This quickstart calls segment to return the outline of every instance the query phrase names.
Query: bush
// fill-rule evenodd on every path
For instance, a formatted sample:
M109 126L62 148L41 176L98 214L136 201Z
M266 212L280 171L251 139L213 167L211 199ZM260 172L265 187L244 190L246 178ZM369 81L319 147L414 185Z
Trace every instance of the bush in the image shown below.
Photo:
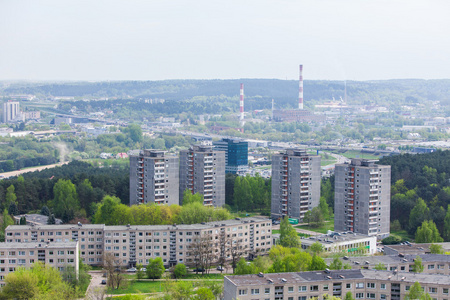
M382 242L384 245L388 245L399 244L401 242L401 238L397 236L393 235L390 236L382 240Z

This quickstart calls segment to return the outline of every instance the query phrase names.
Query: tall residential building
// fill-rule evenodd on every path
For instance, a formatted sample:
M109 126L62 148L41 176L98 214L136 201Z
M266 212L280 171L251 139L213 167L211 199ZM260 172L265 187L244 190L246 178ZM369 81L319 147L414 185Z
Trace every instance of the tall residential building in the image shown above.
M225 169L226 173L231 173L240 175L244 175L248 170L248 142L239 139L223 138L222 140L213 142L214 150L221 151L225 151L225 162L226 164Z
M183 193L188 188L193 194L198 193L202 194L204 197L204 205L212 205L219 208L225 204L225 152L213 150L211 146L194 145L190 147L190 149L180 151L180 162L179 173L180 179L179 192L180 202L182 202Z
M272 218L282 218L285 216L292 218L303 219L305 213L315 207L319 205L320 197L321 171L321 157L317 155L309 155L305 150L295 149L288 149L283 153L272 155L272 185L271 212Z
M179 204L178 188L179 184L179 175L178 173L179 161L178 157L172 156L167 156L162 150L143 150L137 155L130 155L130 205L151 203L164 204Z
M3 103L3 122L6 123L13 121L20 113L20 111L19 102L10 101Z
M349 164L336 164L335 169L335 230L340 231L348 231L378 236L380 239L389 236L390 226L390 193L391 167L383 165L376 164L377 160L359 159L352 159Z

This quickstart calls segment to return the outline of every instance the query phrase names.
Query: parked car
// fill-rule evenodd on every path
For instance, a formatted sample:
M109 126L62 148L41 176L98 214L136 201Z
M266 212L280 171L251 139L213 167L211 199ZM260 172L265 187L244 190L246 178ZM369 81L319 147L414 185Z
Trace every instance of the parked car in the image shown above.
M202 268L197 268L192 271L197 272L203 272L206 270Z
M216 269L219 271L224 271L224 268L222 266L218 266Z
M107 284L106 280L102 280L101 283L102 285L106 285Z
M140 271L145 272L146 272L146 268L141 268Z
M135 272L138 270L134 267L128 269L125 271L130 272Z

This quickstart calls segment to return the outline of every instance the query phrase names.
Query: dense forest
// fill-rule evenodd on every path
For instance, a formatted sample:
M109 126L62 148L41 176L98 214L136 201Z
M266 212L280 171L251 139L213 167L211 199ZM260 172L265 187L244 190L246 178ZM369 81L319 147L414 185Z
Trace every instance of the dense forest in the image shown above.
M446 241L450 241L450 172L450 151L439 151L433 153L412 155L408 154L385 157L380 160L380 164L391 165L391 230L395 231L403 229L407 231L410 236L414 236L423 223L428 220L433 221L440 235Z
M246 99L252 102L249 107L255 109L270 108L272 98L281 107L295 107L298 90L298 82L294 80L264 79L238 79L236 80L176 80L154 81L83 82L55 83L17 83L5 85L1 90L5 94L35 94L45 96L65 96L99 98L106 97L113 98L160 99L177 101L184 100L195 100L202 97L208 98L221 96L226 98L239 97L239 84L244 82ZM438 100L448 103L450 99L449 92L450 80L432 80L406 79L404 80L367 81L347 81L346 86L348 102L356 104L385 103L415 103L427 100ZM309 105L311 101L330 100L334 97L338 99L345 98L345 82L339 81L304 80L304 88L305 104Z

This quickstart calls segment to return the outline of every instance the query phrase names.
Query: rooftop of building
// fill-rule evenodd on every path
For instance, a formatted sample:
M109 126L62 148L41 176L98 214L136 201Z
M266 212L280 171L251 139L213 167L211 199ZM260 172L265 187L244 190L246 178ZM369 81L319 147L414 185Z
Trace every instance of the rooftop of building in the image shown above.
M0 249L24 249L45 248L73 248L77 246L77 242L75 241L70 241L68 242L29 242L25 243L13 242L4 242L0 243Z
M339 257L343 263L347 263L351 265L367 266L368 265L373 266L381 263L387 266L392 264L407 263L412 263L416 257L416 255L408 255L404 256L392 255L377 255L375 256L345 256ZM440 262L444 263L446 262L450 263L450 255L430 254L423 254L418 256L422 257L421 258L423 263L426 262ZM325 260L327 264L332 262L333 258L326 258Z
M316 242L318 242L325 246L328 246L337 243L356 241L364 239L374 239L376 243L376 236L370 236L359 233L347 232L330 232L326 234L314 236L310 236L312 237L302 239L302 244L309 246Z
M432 244L432 243L419 243L421 244L413 243L401 243L403 244L391 245L384 246L393 250L398 253L403 253L401 254L409 255L424 254L431 253L430 248ZM446 242L444 243L433 243L435 244L441 245L444 251L445 252L446 252L450 251L450 242Z
M273 155L281 155L298 156L303 156L314 157L318 157L318 155L310 154L308 153L306 149L292 148L294 149L285 149L284 151Z
M102 224L81 224L45 225L34 226L26 225L11 225L7 227L7 230L27 230L31 231L38 230L95 230L99 229L104 230L176 230L188 230L205 229L223 226L228 226L264 222L270 222L271 219L259 217L249 217L245 218L237 218L228 220L208 222L197 224L183 224L161 225L116 225L110 226Z
M427 274L421 274L405 272L397 272L373 270L364 270L359 270L317 271L294 273L270 273L258 275L257 274L245 275L240 275L224 276L236 286L259 286L268 284L283 285L301 284L311 282L317 282L331 280L343 280L366 279L399 281L408 282L412 284L417 281L421 283L427 283L448 284L449 280L449 275Z

